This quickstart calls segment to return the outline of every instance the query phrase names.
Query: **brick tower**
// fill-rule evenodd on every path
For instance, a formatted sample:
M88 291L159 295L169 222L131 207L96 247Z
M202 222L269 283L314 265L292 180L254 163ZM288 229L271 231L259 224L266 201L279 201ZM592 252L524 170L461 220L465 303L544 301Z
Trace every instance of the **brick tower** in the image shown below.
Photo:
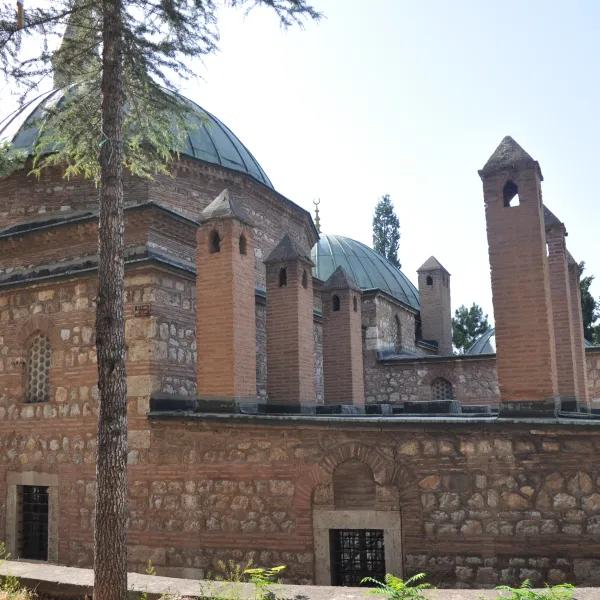
M539 164L520 147L512 138L507 135L479 173L483 184L494 311L496 327L497 366L501 400L500 410L502 415L554 415L559 407L554 335L552 323L552 311L541 187L542 176Z
M323 359L325 404L341 404L364 405L364 393L361 304L360 289L342 267L338 267L325 283L322 289L323 312L324 316L323 333Z
M450 275L435 257L431 256L418 270L418 284L420 297L422 334L423 340L434 341L438 343L439 355L452 355L452 332L450 286Z
M294 405L315 403L314 356L313 294L311 269L313 264L305 251L287 235L286 235L266 259L267 305L267 387L269 403Z
M567 232L564 225L548 208L544 206L544 215L545 229L548 251L549 276L557 369L557 381L558 389L562 409L577 410L577 403L581 393L578 388L575 373L575 350L574 329L572 320L573 312L571 304L572 300L566 243Z
M203 212L197 236L197 370L198 394L201 400L256 401L256 332L255 309L255 269L252 228L250 221L242 207L226 188Z

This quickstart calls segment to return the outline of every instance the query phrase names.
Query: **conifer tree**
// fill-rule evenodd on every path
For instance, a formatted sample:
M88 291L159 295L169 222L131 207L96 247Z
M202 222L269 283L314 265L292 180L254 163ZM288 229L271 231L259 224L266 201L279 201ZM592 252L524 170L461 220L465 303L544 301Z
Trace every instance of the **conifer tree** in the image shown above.
M62 168L66 176L81 176L97 180L99 192L99 254L96 332L100 399L98 425L96 514L95 519L94 598L105 600L125 600L127 593L126 519L127 515L127 397L125 363L124 312L123 170L138 176L150 177L158 172L168 173L181 137L188 107L176 93L173 76L193 77L190 60L216 51L218 41L217 12L222 4L249 9L259 5L273 9L283 26L303 23L307 19L319 19L319 13L305 0L104 0L28 0L27 5L13 0L0 2L0 67L7 82L21 86L23 101L53 74L57 86L65 89L65 103L47 116L35 151L34 173L54 164ZM0 167L5 171L18 166L19 159L0 147ZM61 36L65 35L58 51L51 50Z
M399 243L400 238L399 221L395 213L394 208L389 195L385 194L378 202L375 208L373 220L373 248L395 266L401 269L401 265L398 257Z
M600 344L600 323L597 324L597 320L600 319L600 300L596 300L590 292L591 285L595 278L593 275L582 276L585 269L585 262L581 261L578 266L580 278L580 285L583 325L584 331L584 336L586 340L594 344Z
M452 320L453 334L453 344L461 355L482 335L490 329L490 325L488 321L488 314L484 315L483 309L474 302L470 308L463 305L456 309L455 314Z

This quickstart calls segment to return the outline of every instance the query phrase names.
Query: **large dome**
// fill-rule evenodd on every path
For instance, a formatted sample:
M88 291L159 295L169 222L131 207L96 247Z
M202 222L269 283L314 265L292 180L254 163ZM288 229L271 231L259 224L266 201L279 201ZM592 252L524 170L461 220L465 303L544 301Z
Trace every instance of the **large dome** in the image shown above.
M324 281L328 279L338 266L342 266L362 290L379 289L417 310L420 309L419 295L417 289L402 272L374 250L358 241L338 235L321 235L319 240L312 249L311 256L315 266L313 275Z
M192 115L183 148L174 149L187 156L247 174L266 186L273 188L269 179L255 158L233 133L218 119L193 102L186 99L192 106ZM15 148L31 152L38 138L40 122L43 122L46 108L59 106L64 100L64 93L58 89L34 99L6 118L0 121L0 141L7 140L12 143Z

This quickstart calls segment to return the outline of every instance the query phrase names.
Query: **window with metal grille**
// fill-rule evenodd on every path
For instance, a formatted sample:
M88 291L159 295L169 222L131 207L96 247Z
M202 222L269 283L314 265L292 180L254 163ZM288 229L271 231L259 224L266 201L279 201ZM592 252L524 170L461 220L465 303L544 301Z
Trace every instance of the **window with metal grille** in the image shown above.
M17 545L19 550L18 554L21 558L39 560L48 560L48 526L49 502L48 487L38 486L18 486L18 511L19 521Z
M432 400L453 400L453 388L451 383L445 379L441 378L437 378L432 382L431 387Z
M51 348L50 343L47 337L41 334L36 334L31 340L27 351L26 370L26 401L32 403L45 402L49 400L49 376L51 357Z
M340 530L342 529L330 530L332 585L347 586L360 586L364 577L372 577L381 581L385 578L385 567L384 534L383 530L351 529Z

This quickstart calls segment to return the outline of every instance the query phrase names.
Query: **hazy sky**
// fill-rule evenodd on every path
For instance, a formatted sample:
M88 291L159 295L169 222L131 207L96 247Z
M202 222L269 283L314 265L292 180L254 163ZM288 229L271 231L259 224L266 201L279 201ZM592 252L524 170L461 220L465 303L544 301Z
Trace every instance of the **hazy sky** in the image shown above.
M304 29L281 30L274 16L264 9L246 15L230 9L221 12L221 52L197 66L203 79L185 84L182 91L224 121L251 150L280 192L311 211L314 198L321 198L322 231L346 235L370 244L373 206L382 194L390 193L401 223L400 257L403 270L416 284L416 269L432 254L451 272L453 307L477 301L493 316L481 182L477 173L505 134L509 134L542 164L544 201L567 226L569 248L577 260L585 260L589 271L599 276L592 291L600 296L600 257L597 247L599 209L596 189L600 144L600 1L497 1L313 0L327 18Z

